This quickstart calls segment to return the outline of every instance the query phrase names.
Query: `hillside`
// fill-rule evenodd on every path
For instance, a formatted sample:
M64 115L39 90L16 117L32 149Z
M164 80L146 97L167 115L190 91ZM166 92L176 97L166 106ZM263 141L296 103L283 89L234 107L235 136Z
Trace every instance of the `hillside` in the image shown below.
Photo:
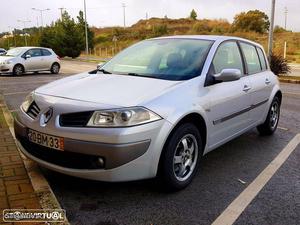
M98 55L101 53L101 55L106 54L110 55L138 41L149 38L161 36L173 35L196 34L227 35L246 38L257 42L263 45L266 49L267 46L268 34L261 34L253 32L232 32L231 25L228 21L222 19L214 20L196 20L181 18L183 19L154 18L146 20L140 20L135 24L125 29L121 27L91 28L95 33L95 49L94 53ZM288 44L287 53L287 59L291 62L296 62L300 63L300 33L290 32L274 32L274 39L275 43L274 48L274 52L278 54L283 54L284 43L286 40ZM114 36L115 36L116 43L112 41Z

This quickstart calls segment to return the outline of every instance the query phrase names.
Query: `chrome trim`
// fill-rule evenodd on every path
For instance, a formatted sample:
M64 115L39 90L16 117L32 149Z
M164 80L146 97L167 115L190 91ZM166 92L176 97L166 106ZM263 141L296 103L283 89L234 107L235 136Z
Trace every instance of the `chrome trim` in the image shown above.
M217 120L214 120L213 123L215 125L219 124L235 117L247 112L264 104L267 102L268 102L269 99L267 99L263 101L256 104L252 104L252 105L240 111L234 113L230 115L224 117Z

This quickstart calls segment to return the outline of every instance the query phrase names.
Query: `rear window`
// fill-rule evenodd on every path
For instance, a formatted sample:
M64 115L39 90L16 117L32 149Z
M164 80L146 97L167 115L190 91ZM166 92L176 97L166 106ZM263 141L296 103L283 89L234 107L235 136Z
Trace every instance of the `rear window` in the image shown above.
M52 55L50 51L45 49L40 50L42 51L42 55L44 56L48 56Z
M248 73L251 74L252 74L256 73L261 72L261 67L260 62L256 49L256 47L250 44L247 44L242 42L241 45L242 50L244 54L246 60L246 64L248 69Z
M262 50L262 49L257 47L257 49L258 53L262 68L262 70L267 70L267 65L265 56Z

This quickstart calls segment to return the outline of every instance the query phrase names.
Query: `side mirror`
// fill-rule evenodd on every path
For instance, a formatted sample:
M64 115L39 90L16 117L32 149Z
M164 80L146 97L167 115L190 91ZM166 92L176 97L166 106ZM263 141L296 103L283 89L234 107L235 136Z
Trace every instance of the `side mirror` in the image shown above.
M31 55L27 55L26 54L25 59L31 58Z
M226 82L238 80L242 77L242 74L240 70L238 69L223 69L221 72L221 73L213 75L216 81L221 81Z

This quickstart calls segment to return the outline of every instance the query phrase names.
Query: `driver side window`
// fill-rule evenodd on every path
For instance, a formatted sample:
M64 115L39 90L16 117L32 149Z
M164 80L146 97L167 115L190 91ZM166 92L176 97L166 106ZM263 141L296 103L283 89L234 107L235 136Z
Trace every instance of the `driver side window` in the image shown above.
M222 43L217 50L210 68L210 74L212 75L220 73L224 69L239 69L244 75L243 67L243 63L239 49L239 48L236 42L232 41L227 41L223 43Z
M26 57L26 55L30 55L32 57L37 57L41 56L41 50L39 49L32 49L28 50L25 54Z

